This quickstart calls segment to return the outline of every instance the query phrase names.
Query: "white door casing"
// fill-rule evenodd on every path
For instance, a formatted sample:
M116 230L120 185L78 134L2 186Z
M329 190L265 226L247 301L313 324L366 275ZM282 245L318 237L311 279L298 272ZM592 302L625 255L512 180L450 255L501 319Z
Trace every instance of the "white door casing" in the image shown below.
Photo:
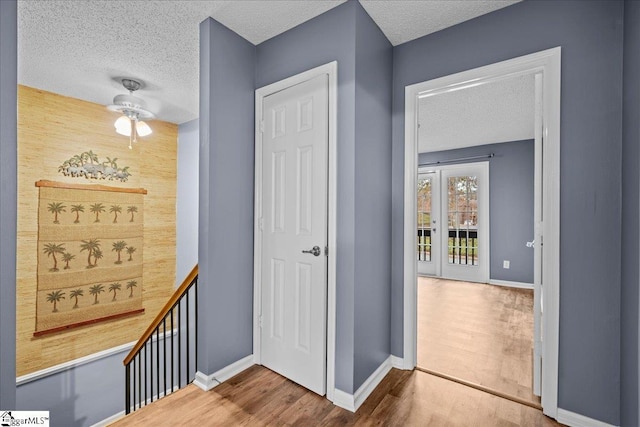
M543 151L542 92L543 87L542 82L543 76L540 72L535 75L535 108L534 131L534 165L536 169L534 173L534 238L533 242L534 258L534 324L532 388L535 396L542 396L542 354L543 336L542 321L543 317L542 308L542 284L542 254L543 246L542 242L543 206L542 196L543 192L542 184L543 168Z
M414 369L416 361L417 325L416 231L416 207L415 203L417 168L417 115L419 98L462 89L518 75L540 73L542 77L542 138L541 163L545 169L541 179L542 197L542 222L537 224L536 243L539 235L544 241L544 249L540 255L540 262L544 267L541 274L544 291L540 297L545 320L539 325L542 338L541 401L544 414L553 418L558 417L558 379L560 280L559 246L560 236L560 119L561 47L551 49L496 63L405 87L405 116L404 211L404 257L403 275L404 289L403 368Z
M262 236L260 338L262 364L319 394L324 395L326 391L326 326L327 282L327 172L328 150L328 76L322 75L265 97L263 101L262 170L262 213L260 221Z

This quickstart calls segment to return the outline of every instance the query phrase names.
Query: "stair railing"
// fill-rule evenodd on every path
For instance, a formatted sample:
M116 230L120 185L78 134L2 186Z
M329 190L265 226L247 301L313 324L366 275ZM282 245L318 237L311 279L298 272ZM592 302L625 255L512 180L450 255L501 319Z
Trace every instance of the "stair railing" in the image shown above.
M125 372L125 410L126 414L136 410L191 383L194 379L197 363L197 296L198 266L196 265L170 298L137 342L124 360Z

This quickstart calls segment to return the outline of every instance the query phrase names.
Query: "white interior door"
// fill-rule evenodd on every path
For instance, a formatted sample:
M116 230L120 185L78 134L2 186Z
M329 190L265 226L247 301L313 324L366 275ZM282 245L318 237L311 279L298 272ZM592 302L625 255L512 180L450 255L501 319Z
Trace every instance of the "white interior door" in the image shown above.
M326 312L327 290L327 181L328 159L328 77L323 75L263 98L262 171L262 210L261 229L262 233L260 337L261 364L321 395L326 393Z
M440 198L440 185L439 181L440 171L436 170L419 170L418 174L417 195L417 253L417 272L421 275L440 276L440 257L439 238L441 231L439 204Z
M489 279L489 175L488 161L468 164L451 166L442 169L441 174L441 235L440 243L441 255L441 276L446 278L474 282L487 283Z

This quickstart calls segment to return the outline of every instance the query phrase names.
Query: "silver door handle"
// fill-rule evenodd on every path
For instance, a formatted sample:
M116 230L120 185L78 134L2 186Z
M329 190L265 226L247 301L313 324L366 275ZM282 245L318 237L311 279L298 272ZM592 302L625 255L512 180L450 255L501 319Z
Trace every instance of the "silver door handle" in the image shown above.
M302 254L303 253L313 254L315 256L320 256L321 252L321 250L319 246L315 246L310 250L302 250Z

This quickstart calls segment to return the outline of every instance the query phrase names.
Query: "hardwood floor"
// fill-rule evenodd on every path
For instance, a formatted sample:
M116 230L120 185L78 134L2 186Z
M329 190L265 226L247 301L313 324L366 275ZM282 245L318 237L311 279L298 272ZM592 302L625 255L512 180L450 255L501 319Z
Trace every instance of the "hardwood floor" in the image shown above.
M480 284L421 277L418 281L418 352L417 365L422 368L465 380L538 405L541 400L532 393L533 307L533 291Z
M496 396L418 371L402 371L393 368L355 414L333 405L330 401L309 391L262 366L255 365L207 393L192 385L135 412L113 424L118 427L131 426L223 426L246 425L254 426L277 425L316 426L369 426L373 425L402 426L554 426L560 425L537 410Z

